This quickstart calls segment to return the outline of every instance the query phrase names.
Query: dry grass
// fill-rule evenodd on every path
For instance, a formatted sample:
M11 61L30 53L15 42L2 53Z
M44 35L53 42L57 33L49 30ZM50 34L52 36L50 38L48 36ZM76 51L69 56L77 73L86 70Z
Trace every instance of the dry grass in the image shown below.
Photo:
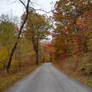
M81 72L81 68L84 64L88 64L86 63L90 61L88 60L91 60L90 56L81 56L83 57L78 57L78 59L74 59L73 57L67 58L63 60L56 60L58 61L53 64L60 70L69 76L78 80L82 83L83 83L91 87L92 87L92 75L89 76L86 72L82 71ZM75 62L78 61L78 63Z
M38 67L36 65L32 65L32 66L25 67L19 71L18 71L15 73L6 74L6 73L1 75L0 78L0 92L4 92L6 90L15 83L30 73L35 69Z

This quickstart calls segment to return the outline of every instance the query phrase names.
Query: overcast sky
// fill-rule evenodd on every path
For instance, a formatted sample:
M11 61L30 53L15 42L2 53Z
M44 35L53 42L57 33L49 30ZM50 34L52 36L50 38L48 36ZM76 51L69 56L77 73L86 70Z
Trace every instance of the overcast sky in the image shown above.
M18 0L0 0L0 15L5 14L7 14L11 16L15 16L20 17L22 15L24 11L24 6L23 8L22 4L19 3ZM45 10L46 11L50 11L54 4L51 3L54 2L55 4L56 0L34 0L32 1L38 3L33 6L38 9L41 8ZM25 1L27 0L23 0ZM41 11L40 13L42 13Z

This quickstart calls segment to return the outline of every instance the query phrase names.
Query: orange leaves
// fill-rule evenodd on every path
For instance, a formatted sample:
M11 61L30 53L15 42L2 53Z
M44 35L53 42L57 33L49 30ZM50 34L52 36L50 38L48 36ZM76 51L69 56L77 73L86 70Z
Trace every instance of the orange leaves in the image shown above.
M42 43L42 47L44 51L45 52L46 52L50 55L54 55L55 51L56 52L54 48L55 48L55 44L53 44L50 42L44 42Z
M91 41L88 40L89 38L88 34L91 34L92 26L92 2L91 4L90 0L60 0L58 1L57 1L55 5L55 9L53 13L54 20L56 21L56 28L52 34L53 40L55 45L56 53L57 56L62 58L68 56L68 55L79 54L79 55L82 54L87 51L88 46L86 45L90 42L91 44ZM91 38L92 40L92 37ZM91 45L90 46L91 48Z

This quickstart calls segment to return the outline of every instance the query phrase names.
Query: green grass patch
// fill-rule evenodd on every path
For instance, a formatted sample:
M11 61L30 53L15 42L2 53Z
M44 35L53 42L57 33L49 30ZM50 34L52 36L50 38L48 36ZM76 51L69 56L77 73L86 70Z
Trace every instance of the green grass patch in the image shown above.
M88 82L87 80L88 84L92 84L92 80L88 80Z

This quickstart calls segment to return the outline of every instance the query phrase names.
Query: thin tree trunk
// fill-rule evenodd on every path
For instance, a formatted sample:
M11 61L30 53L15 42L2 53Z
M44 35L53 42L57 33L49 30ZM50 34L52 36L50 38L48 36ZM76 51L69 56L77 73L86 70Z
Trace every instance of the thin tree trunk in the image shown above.
M38 45L38 41L37 39L37 43L36 54L36 63L38 66L39 62L39 52L38 47L39 49Z
M75 66L73 71L76 72L77 69L79 64L79 60L78 57L75 61Z
M17 41L12 49L9 59L7 68L7 72L9 72L9 69L11 65L12 59L13 56L17 46L18 42Z
M36 55L36 63L38 66L39 62L39 55L37 50Z
M39 62L39 40L38 39L36 40L33 34L32 39L33 49L34 49L36 56L36 63L38 66Z
M11 65L12 59L16 49L19 42L19 40L21 36L22 30L28 18L29 12L29 6L30 0L28 0L28 2L26 8L26 15L24 21L21 26L20 29L17 39L17 40L12 49L10 55L7 67L7 71L8 73Z
M50 55L50 62L52 62L52 55Z

